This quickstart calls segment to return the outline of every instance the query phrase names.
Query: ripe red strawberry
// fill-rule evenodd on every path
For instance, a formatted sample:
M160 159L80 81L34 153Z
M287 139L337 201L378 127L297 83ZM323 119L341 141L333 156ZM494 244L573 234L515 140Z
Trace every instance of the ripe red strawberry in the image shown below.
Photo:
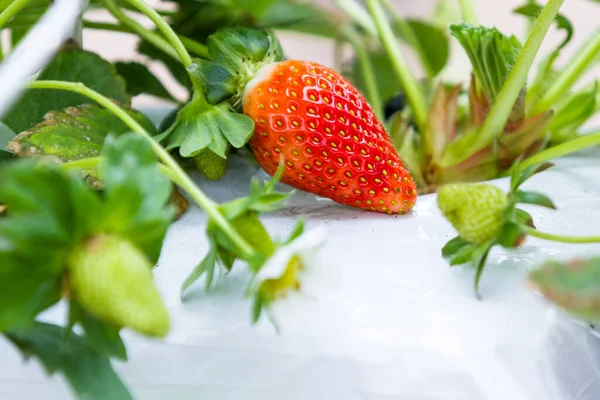
M333 70L317 63L289 60L263 66L246 86L242 100L244 113L256 122L255 135L249 140L255 157L260 165L271 175L275 173L282 157L286 167L281 181L302 190L332 199L338 203L374 211L403 214L413 207L417 197L416 186L371 107L357 89Z

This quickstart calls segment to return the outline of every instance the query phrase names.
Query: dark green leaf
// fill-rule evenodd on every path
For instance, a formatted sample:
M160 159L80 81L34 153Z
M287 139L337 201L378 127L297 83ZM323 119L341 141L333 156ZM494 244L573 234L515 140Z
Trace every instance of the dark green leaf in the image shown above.
M541 292L548 300L556 304L570 313L589 322L597 322L600 318L600 258L592 258L587 260L577 259L569 262L549 261L530 273L529 280L537 290Z
M130 99L126 92L123 78L118 75L114 66L96 54L76 48L65 48L59 52L53 60L39 76L39 80L62 80L72 82L80 82L92 89L120 103L125 106L129 105ZM91 102L88 98L80 94L59 90L28 90L2 121L15 132L22 132L29 129L42 121L45 114L50 111L61 110L74 106L78 106Z
M175 59L161 51L145 40L141 39L137 49L139 53L144 55L163 64L169 71L174 78L185 88L191 91L192 83L190 78L185 68L180 61Z
M373 70L377 72L375 78L378 92L383 103L387 103L402 87L398 79L387 52L381 50L369 52L369 58L373 66ZM367 88L361 63L356 59L351 66L351 70L347 73L348 77L352 82L362 93L366 93Z
M556 209L556 207L553 203L551 199L545 195L540 193L528 191L517 191L515 195L516 198L519 203L532 204L552 209Z
M127 360L127 354L125 345L122 340L119 333L119 329L113 326L99 320L82 310L81 314L79 317L79 322L84 330L90 346L94 348L98 353L117 358L121 360Z
M470 244L459 236L457 236L446 243L446 244L442 249L442 256L446 258L454 255L460 250L466 246Z
M525 236L525 235L521 226L515 223L506 223L502 228L502 230L497 240L500 245L504 247L509 249L517 247L521 244Z
M172 186L168 179L158 171L157 159L149 142L137 134L130 133L121 136L114 140L109 139L105 145L102 153L103 159L99 168L105 187L104 218L100 225L104 229L114 233L122 233L147 254L152 263L156 263L158 259L166 231L174 215L174 209L168 205L171 194Z
M262 313L264 303L262 297L260 293L255 296L254 296L252 308L252 322L255 323L258 321Z
M101 400L132 400L133 398L112 368L109 359L95 351L83 338L75 334L71 334L67 342L63 341L65 333L63 328L53 325L38 322L28 328L14 331L6 334L7 338L17 346L26 356L33 355L39 360L48 374L52 374L59 371L67 378L77 398Z
M236 80L233 74L224 67L216 63L207 60L197 59L188 67L188 71L196 78L205 92L207 101L211 104L215 105L231 97L235 94L237 86Z
M456 37L469 57L475 74L489 102L493 104L514 65L522 47L518 39L514 36L505 36L495 28L488 28L466 24L460 24L450 26L451 34ZM525 87L514 106L510 121L516 121L523 118L525 110Z
M108 135L117 136L129 131L130 128L111 112L96 105L88 104L78 107L70 107L62 111L53 111L46 114L42 123L20 134L10 142L8 148L18 157L44 156L50 158L54 161L64 162L99 156L104 142ZM130 115L152 133L155 132L153 124L142 114L134 111L129 111ZM85 175L90 174L93 178L98 179L97 172L85 170Z
M126 83L126 90L129 95L134 96L142 94L148 94L160 98L175 102L178 102L169 92L153 73L143 64L136 62L118 62L114 64L117 70L118 74L124 78Z
M555 20L558 28L566 31L566 36L562 43L559 45L558 50L560 50L568 44L572 38L574 29L573 25L565 15L559 13L556 17ZM527 2L529 3L516 9L512 12L528 17L532 19L536 19L544 8L545 7L534 2Z
M470 261L474 253L478 247L471 244L467 244L459 249L452 257L451 255L450 264L451 266L464 264Z
M428 75L434 77L445 67L449 57L449 41L445 31L436 26L424 21L412 19L404 20L405 26L411 32L406 32L402 23L393 25L394 30L398 36L417 51Z

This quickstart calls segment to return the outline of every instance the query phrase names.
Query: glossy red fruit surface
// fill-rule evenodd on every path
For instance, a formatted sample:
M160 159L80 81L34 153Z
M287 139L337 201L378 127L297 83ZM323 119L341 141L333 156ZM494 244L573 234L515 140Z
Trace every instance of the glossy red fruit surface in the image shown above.
M320 64L302 61L289 60L261 68L257 76L246 85L243 101L244 113L252 118L256 123L255 133L250 141L255 157L261 166L271 175L275 173L282 158L286 166L281 181L296 188L331 199L339 203L373 211L404 214L413 207L417 197L416 186L371 107L357 89L333 70Z

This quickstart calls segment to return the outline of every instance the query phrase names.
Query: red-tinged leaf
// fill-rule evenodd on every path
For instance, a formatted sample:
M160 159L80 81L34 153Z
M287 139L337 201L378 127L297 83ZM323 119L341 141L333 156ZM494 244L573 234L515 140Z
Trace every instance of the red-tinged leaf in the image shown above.
M461 91L461 85L456 85L447 89L446 85L440 84L437 89L432 105L430 109L428 121L427 138L424 142L426 146L426 153L434 160L439 159L448 143L455 139L457 127L457 121L458 97Z

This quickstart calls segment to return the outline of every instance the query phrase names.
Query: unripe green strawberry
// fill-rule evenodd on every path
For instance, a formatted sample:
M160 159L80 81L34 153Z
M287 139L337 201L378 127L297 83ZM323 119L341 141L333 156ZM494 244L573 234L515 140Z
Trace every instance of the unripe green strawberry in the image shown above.
M208 179L214 181L218 181L224 176L226 169L227 160L223 158L216 154L212 151L207 148L205 148L198 153L194 158L195 163L199 171Z
M128 327L138 332L150 336L165 337L169 329L169 315L153 282L152 275L152 266L146 256L128 240L118 235L100 235L87 240L72 251L67 261L70 274L70 282L73 295L86 311L100 319L120 327Z
M438 197L438 206L442 213L454 227L463 239L474 244L483 244L499 234L502 226L502 214L508 201L507 196L503 191L493 185L477 183L458 183L446 185L439 190Z
M269 234L260 221L258 213L254 211L246 211L241 215L232 220L231 224L250 245L263 253L269 256L274 252L275 246Z

